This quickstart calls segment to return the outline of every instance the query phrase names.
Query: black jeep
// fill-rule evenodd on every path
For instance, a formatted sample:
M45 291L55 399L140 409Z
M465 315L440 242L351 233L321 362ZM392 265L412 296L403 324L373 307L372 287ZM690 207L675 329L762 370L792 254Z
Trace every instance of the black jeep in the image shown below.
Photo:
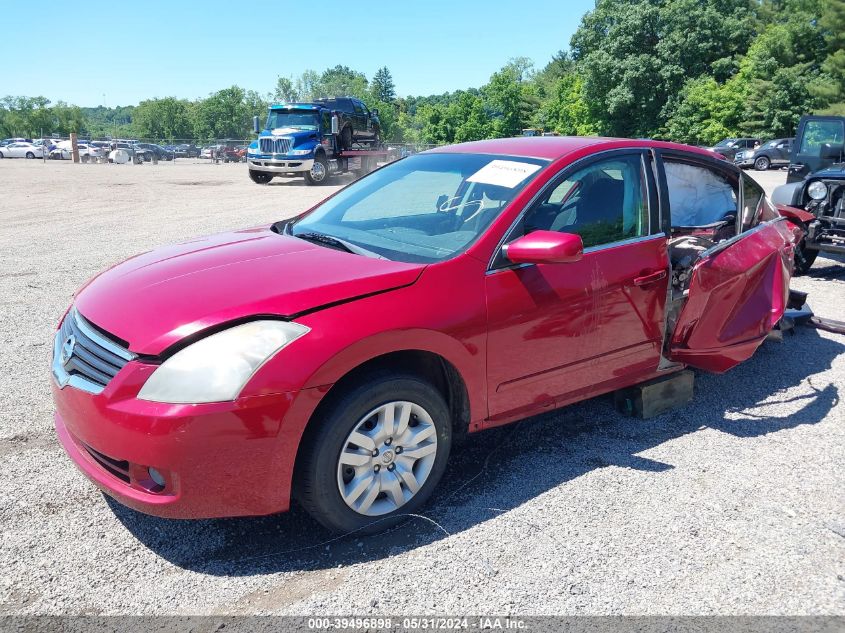
M313 101L328 109L338 112L340 121L339 140L342 149L349 149L355 144L365 144L375 147L381 145L380 126L377 109L370 110L360 99L352 97L331 97L329 98L317 99Z
M845 253L845 157L843 153L845 145L845 117L837 116L812 116L801 117L791 156L786 185L775 188L771 200L776 204L796 208L800 210L789 214L791 219L805 230L805 237L796 253L796 272L803 273L808 270L820 251L839 253Z

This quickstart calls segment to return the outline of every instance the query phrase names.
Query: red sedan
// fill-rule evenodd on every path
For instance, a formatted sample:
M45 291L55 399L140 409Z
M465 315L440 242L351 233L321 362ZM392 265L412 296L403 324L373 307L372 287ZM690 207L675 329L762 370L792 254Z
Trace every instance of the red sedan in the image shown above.
M707 151L663 142L551 137L483 141L436 149L395 162L354 183L296 218L267 226L198 239L137 256L99 275L77 293L56 334L52 372L58 437L77 466L107 494L140 511L166 517L214 517L269 514L287 510L292 495L319 521L335 531L383 529L423 505L441 478L455 438L690 367L721 373L751 356L784 312L796 229L774 209L754 180Z

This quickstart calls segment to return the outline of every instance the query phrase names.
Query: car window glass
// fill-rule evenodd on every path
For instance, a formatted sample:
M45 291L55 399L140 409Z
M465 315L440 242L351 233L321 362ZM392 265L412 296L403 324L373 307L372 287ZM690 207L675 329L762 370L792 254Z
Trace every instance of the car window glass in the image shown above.
M668 188L671 222L671 227L686 227L705 226L735 218L738 198L738 182L729 180L726 174L706 167L678 161L666 160L664 166Z
M374 190L370 195L349 206L342 216L342 222L349 222L432 213L437 211L430 196L422 195L426 190L450 192L456 192L463 179L459 171L449 171L437 172L420 170L410 172L398 179L385 184L382 188ZM420 195L409 195L409 191L418 191Z
M810 155L820 155L822 144L842 145L845 134L845 124L841 121L808 121L805 126L799 154Z
M742 230L746 230L755 226L760 222L764 196L764 192L754 181L747 177L743 177Z
M523 221L523 232L528 233L534 230L550 230L581 235L585 248L649 234L649 225L647 195L641 159L637 154L597 162L572 174L546 194L529 210Z
M360 104L356 103L353 102L353 104L354 110L356 114L363 114L363 109Z
M392 163L345 188L294 223L290 231L296 236L312 232L322 233L342 239L390 259L412 262L431 262L444 260L462 251L479 237L547 163L543 159L503 157L488 154L450 153L417 154Z

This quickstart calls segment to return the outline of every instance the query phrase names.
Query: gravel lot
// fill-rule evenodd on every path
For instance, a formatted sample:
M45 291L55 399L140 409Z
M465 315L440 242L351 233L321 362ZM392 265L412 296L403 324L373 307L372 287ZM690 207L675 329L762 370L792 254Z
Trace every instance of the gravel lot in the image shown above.
M845 409L839 394L845 387L845 337L805 328L780 343L766 343L752 360L723 376L697 374L695 402L683 409L646 422L620 417L605 397L482 435L455 456L438 494L422 516L382 537L333 539L299 510L269 518L187 522L156 519L127 510L99 494L65 457L54 436L48 384L49 340L72 292L96 272L135 253L200 234L269 222L306 208L335 187L311 188L296 180L260 188L248 181L244 166L183 163L136 167L0 160L0 253L0 356L6 369L0 377L1 514L0 613L101 614L349 613L684 614L845 614ZM845 263L819 258L810 275L792 285L810 292L811 305L820 316L843 318ZM784 172L754 174L768 190L783 180Z

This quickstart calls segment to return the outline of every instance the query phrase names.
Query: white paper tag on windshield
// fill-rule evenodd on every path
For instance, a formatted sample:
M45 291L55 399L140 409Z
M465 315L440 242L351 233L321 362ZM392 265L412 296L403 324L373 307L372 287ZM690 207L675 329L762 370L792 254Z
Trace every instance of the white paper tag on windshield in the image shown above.
M513 188L529 176L541 168L541 166L533 164L507 160L493 160L468 178L467 181Z

